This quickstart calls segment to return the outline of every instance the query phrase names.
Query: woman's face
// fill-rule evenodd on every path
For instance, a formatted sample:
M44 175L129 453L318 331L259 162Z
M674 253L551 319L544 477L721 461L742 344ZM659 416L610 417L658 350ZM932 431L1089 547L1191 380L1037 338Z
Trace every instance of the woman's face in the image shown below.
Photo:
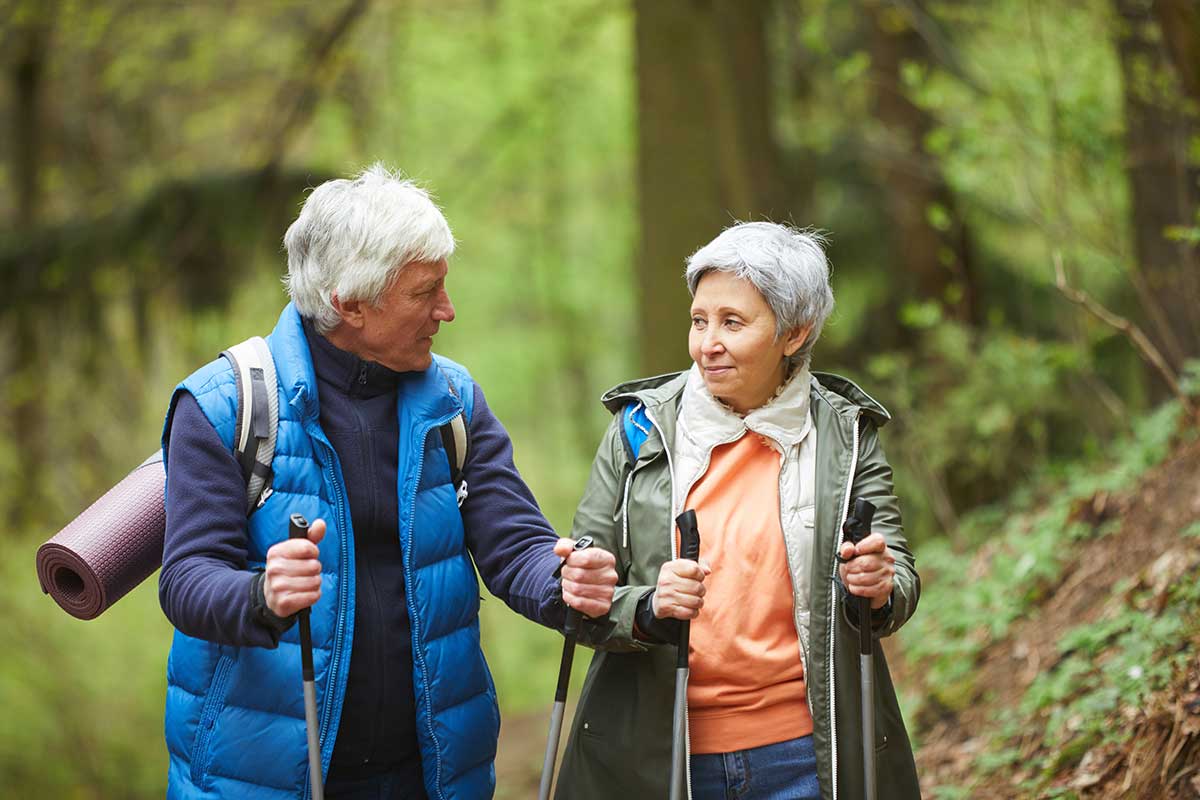
M714 270L704 275L698 284L691 308L691 325L689 337L689 353L700 369L708 389L716 397L739 413L746 413L766 403L773 395L785 376L785 358L798 350L807 336L807 329L796 328L776 340L776 319L765 299L751 283L729 273Z

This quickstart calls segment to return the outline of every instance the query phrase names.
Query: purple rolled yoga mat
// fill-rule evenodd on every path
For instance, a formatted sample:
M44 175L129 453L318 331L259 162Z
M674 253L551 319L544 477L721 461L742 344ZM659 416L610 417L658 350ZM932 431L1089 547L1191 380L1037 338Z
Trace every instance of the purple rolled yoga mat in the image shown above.
M37 572L42 589L66 611L79 619L88 620L96 618L161 566L165 526L164 490L165 474L160 451L150 457L38 549L36 557Z

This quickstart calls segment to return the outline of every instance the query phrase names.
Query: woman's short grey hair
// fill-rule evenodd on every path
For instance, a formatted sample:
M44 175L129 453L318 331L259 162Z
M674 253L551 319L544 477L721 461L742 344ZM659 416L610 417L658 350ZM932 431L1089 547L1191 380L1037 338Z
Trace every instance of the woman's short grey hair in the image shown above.
M447 260L455 250L455 241L445 217L424 189L377 163L354 178L328 181L314 189L285 235L284 243L288 256L288 273L285 283L300 315L312 321L321 334L327 333L340 325L340 317L331 303L334 293L342 300L356 300L377 304L406 263Z
M694 296L700 281L708 272L717 271L730 273L751 283L762 295L775 316L777 339L798 327L810 327L809 336L792 358L803 363L809 362L812 349L835 303L829 281L829 266L824 250L825 239L819 231L770 222L750 222L733 225L688 258L685 275L689 291Z

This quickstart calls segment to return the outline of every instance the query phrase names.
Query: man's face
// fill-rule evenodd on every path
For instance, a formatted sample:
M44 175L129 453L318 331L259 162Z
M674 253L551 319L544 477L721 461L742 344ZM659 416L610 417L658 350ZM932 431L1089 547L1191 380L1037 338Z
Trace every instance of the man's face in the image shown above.
M411 262L403 267L393 283L384 293L377 305L361 303L362 327L358 332L356 353L359 357L379 363L395 371L423 371L431 365L432 338L437 333L441 323L454 321L455 311L445 287L448 265L446 260L432 262Z

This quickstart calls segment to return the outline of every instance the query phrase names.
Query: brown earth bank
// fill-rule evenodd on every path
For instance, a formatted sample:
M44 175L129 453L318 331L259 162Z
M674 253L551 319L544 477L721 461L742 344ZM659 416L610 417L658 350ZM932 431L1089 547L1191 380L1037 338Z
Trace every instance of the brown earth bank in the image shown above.
M975 762L984 749L998 709L1016 708L1034 679L1061 659L1058 642L1065 630L1100 619L1112 604L1121 602L1134 591L1150 590L1160 611L1174 582L1200 580L1200 539L1182 539L1178 533L1200 517L1200 441L1183 446L1124 494L1100 493L1077 507L1074 516L1097 526L1116 520L1119 526L1112 534L1092 540L1064 543L1077 552L1065 568L1057 588L1045 594L1036 610L1014 625L1007 638L990 644L979 657L976 686L985 688L958 714L927 707L918 719L909 721L920 741L917 760L925 797L936 797L946 788L972 798L1028 798L1019 785L1031 776L1021 762L981 782L974 775ZM1180 800L1200 797L1200 659L1200 636L1180 644L1190 652L1188 664L1165 691L1155 693L1141 709L1126 709L1111 724L1133 730L1126 744L1096 746L1079 757L1063 757L1047 797L1075 796L1089 800ZM535 798L546 741L549 707L544 712L505 716L497 763L497 799ZM897 685L920 685L919 670L906 665L898 645L887 642ZM1041 747L1044 723L1033 719L1020 747L1025 761ZM982 551L972 569L982 569L988 554Z
M1014 766L974 786L973 768L999 710L1017 708L1033 680L1062 657L1057 644L1065 630L1100 619L1114 603L1123 603L1133 592L1150 590L1153 599L1146 613L1161 611L1170 588L1178 581L1197 581L1200 564L1200 540L1180 537L1179 532L1200 518L1200 441L1183 446L1123 495L1099 494L1075 508L1075 517L1096 525L1117 519L1119 527L1112 535L1063 545L1075 550L1056 589L1048 593L1033 612L1015 624L1006 639L989 644L979 659L975 686L982 688L962 712L941 714L929 708L914 724L922 744L916 756L925 794L937 796L939 787L964 787L972 798L1024 798L1019 785L1031 776L1023 766L1042 745L1043 722L1033 719L1019 745L1022 757ZM1179 644L1189 652L1187 668L1175 676L1167 690L1152 695L1142 708L1126 709L1110 723L1133 730L1126 744L1099 746L1075 757L1063 753L1048 797L1157 799L1200 798L1200 636ZM901 682L917 676L901 674ZM897 671L906 673L902 659Z

